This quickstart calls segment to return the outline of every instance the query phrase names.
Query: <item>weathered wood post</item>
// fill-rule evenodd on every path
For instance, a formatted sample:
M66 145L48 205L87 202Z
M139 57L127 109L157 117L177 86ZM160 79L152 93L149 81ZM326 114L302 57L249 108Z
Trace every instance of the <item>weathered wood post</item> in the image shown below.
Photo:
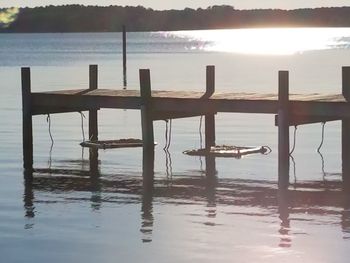
M93 141L97 141L98 139L98 113L97 109L90 109L89 112L89 140ZM96 65L90 65L89 68L89 90L96 90L98 87L98 66Z
M350 189L350 118L344 118L346 119L342 119L342 175L343 181L345 188ZM350 102L350 67L343 67L342 70L342 94L349 104Z
M208 113L206 114L205 115L205 147L208 151L213 146L215 146L215 113ZM205 97L208 98L215 93L215 66L210 65L206 67L206 90ZM210 177L215 176L216 172L215 157L211 156L206 156L206 173L208 177Z
M289 71L279 71L279 81L278 108L278 182L279 188L287 188L289 184Z
M96 109L90 109L89 112L89 140L92 141L98 141L98 110ZM93 177L97 176L98 172L98 150L96 149L90 148L89 151L89 156L90 172ZM98 66L96 65L90 65L89 68L89 90L96 90L98 87Z
M215 146L215 114L213 113L209 113L205 115L205 145L206 149L210 149L211 146ZM206 69L206 97L210 97L215 91L215 66L207 66Z
M144 184L153 184L154 168L154 134L153 125L152 110L153 112L152 105L151 85L150 76L150 69L142 69L139 71L140 83L141 105L141 119L142 129L143 151L143 174Z
M90 109L89 112L89 139L92 141L97 141L98 139L98 111L95 109ZM96 90L98 87L98 66L96 65L90 65L89 68L89 90Z
M31 90L31 79L30 68L26 67L21 69L22 91L22 127L23 149L23 169L30 171L33 169L33 142L32 119L32 113Z
M122 35L123 57L123 81L124 89L126 88L127 84L127 63L126 42L126 27L124 24L122 27Z

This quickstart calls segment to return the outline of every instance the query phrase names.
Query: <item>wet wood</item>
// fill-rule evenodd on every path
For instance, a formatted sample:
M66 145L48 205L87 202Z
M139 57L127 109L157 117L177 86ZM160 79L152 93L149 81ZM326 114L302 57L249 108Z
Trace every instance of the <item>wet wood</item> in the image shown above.
M334 121L339 120L341 119L339 117L335 117L329 116L330 117L318 116L298 115L293 115L289 116L289 126L296 126L300 125L318 123ZM278 126L278 115L275 115L275 126Z
M202 115L203 114L188 112L183 112L167 111L164 111L160 112L153 112L153 115L152 113L153 120L165 120L174 119L185 118L194 117Z
M279 85L279 98L278 105L279 103L278 116L278 180L279 188L287 188L289 184L289 138L289 79L289 75L288 71L279 71Z
M22 93L22 122L23 126L22 127L23 149L23 168L28 171L31 171L33 168L33 142L32 119L32 110L31 87L31 81L30 68L21 68Z
M126 39L126 27L124 24L122 27L122 37L123 55L123 81L124 89L127 85L127 54L126 50L127 46Z
M97 141L98 139L98 111L95 109L90 109L89 112L89 140L92 141ZM96 65L90 65L89 70L89 90L96 90L98 87L98 66Z
M342 129L341 134L342 132L342 176L345 188L349 190L350 190L350 118L343 118L342 123ZM350 67L343 67L342 70L342 91L344 98L350 101Z
M213 146L215 146L215 114L213 113L208 113L210 114L205 114L205 149L209 149ZM210 97L214 94L215 90L215 67L213 66L207 66L206 69L206 89L205 96Z
M208 106L208 110L212 113L205 114L205 149L208 150L213 146L215 146L215 136L216 138L215 129L215 116L216 112L210 109L212 108ZM215 92L215 66L206 66L206 91L203 97L210 98ZM206 156L205 160L206 166L206 176L209 178L214 178L216 174L216 164L215 159L211 156Z
M146 181L153 181L154 171L154 131L153 127L152 106L151 84L150 77L150 71L147 69L143 69L139 71L140 81L141 106L141 122L142 130L143 152L143 176Z
M267 114L276 114L278 110L278 100L276 95L272 94L240 93L214 93L210 98L205 98L205 92L173 91L153 91L152 95L153 109L158 112L166 111L179 112L189 112L201 114L210 112L214 113L219 112L262 113ZM137 109L141 109L141 101L140 92L135 90L116 90L98 89L93 91L87 90L69 90L49 92L32 93L32 97L33 113L38 108L45 108L49 110L53 108L74 108L78 109L85 108L106 108ZM346 117L350 117L350 107L343 95L325 95L316 94L312 95L290 95L290 111L292 115L320 116L331 117L336 116L340 118Z

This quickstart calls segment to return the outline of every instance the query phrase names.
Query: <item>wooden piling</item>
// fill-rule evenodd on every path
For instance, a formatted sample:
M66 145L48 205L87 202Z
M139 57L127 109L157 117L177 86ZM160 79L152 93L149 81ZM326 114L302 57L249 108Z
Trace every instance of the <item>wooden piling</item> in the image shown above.
M126 42L126 27L124 24L122 27L122 34L123 56L123 81L124 89L126 88L127 84L127 63Z
M209 114L205 114L205 147L208 151L213 146L215 146L215 114L213 113L207 113ZM210 65L206 67L206 91L205 96L208 98L215 93L215 66ZM216 166L215 157L211 156L206 156L205 160L206 164L206 175L208 178L215 177L216 173Z
M289 119L289 71L279 71L279 78L278 83L279 87L278 100L278 182L279 188L283 189L288 187L289 183Z
M141 119L142 129L143 151L143 174L145 183L153 183L154 167L154 134L152 112L152 97L151 92L150 69L141 69L139 72L140 81L141 107Z
M215 115L214 113L210 113L205 115L205 145L206 149L210 149L210 147L215 146ZM206 69L206 96L209 97L215 92L215 66L207 66Z
M342 176L344 185L346 189L350 189L350 118L345 118L347 119L342 119ZM350 67L343 67L342 70L342 94L349 104L350 102Z
M31 90L31 79L30 68L25 67L21 69L22 91L22 120L23 150L23 168L28 171L33 170L33 142L32 119L32 113Z
M90 109L89 112L89 140L92 141L97 141L98 139L98 111L95 109ZM89 68L89 90L96 90L98 87L98 66L96 65L90 65Z

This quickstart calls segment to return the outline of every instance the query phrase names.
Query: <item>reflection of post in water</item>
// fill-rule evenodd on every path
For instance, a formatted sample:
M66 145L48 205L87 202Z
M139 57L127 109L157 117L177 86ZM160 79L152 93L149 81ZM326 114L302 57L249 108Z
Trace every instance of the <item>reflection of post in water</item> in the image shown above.
M98 177L99 173L98 158L98 150L93 148L89 148L89 156L90 172L92 177Z
M345 235L346 240L347 239L350 239L350 191L344 191L345 199L344 204L344 208L342 212L341 213L341 222L342 230Z
M152 242L152 235L154 218L153 215L153 194L154 188L153 184L150 184L144 181L143 188L142 202L141 213L142 222L140 231L143 235L142 237L142 241L143 243L147 243Z
M210 218L216 218L216 196L217 178L214 176L208 176L206 179L206 188L207 206L207 217Z
M32 171L24 171L24 193L23 198L25 213L25 217L29 219L35 217L34 197L33 186L33 176ZM25 229L32 228L34 224L28 224L29 223L25 224Z
M281 221L279 230L280 238L279 247L283 247L286 248L291 247L292 240L289 234L290 228L289 210L290 204L289 194L289 190L282 188L278 190L278 197L277 195L278 203L278 207L279 217Z
M91 206L93 210L99 210L101 207L102 202L101 195L101 190L100 173L98 161L98 150L96 149L90 148L89 151L90 172L90 181L91 187L90 185L91 192L91 196L90 200L91 202Z
M207 178L216 178L216 161L214 156L207 156L205 157L206 165L206 174Z

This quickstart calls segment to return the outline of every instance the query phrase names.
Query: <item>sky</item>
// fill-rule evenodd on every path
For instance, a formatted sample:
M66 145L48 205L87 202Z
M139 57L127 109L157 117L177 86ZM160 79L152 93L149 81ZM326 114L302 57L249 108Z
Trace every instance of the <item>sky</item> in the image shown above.
M237 9L273 8L288 9L321 7L342 6L350 6L350 0L79 0L12 0L0 0L0 7L12 7L10 6L23 7L27 6L29 7L51 5L76 4L93 5L100 5L104 6L113 5L119 5L123 6L127 5L134 6L140 5L151 8L160 10L169 9L182 9L186 7L195 8L201 7L204 8L214 5L229 5L233 6Z

